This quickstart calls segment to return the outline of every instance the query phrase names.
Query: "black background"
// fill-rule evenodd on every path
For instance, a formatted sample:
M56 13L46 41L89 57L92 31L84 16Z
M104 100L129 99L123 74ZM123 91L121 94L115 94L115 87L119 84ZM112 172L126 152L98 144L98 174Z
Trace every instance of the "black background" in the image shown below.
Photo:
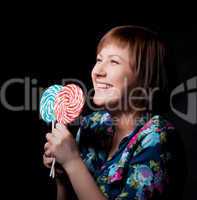
M95 61L95 53L96 45L103 34L111 28L117 25L124 25L129 24L146 26L155 30L164 36L170 45L172 58L175 64L168 69L171 89L177 87L176 86L197 75L196 50L196 43L197 27L194 21L195 17L186 16L186 12L194 13L190 10L177 13L177 9L172 11L170 18L168 9L163 12L159 9L142 11L140 7L120 8L115 11L113 8L105 9L101 5L95 7L78 10L68 8L60 11L51 8L35 6L36 8L29 6L23 9L22 5L12 5L7 7L5 12L2 17L2 44L1 84L1 88L6 81L13 78L19 78L23 79L26 77L37 80L37 84L32 85L35 88L45 88L55 83L60 83L62 78L75 78L84 82L91 89L91 84L90 73ZM3 168L1 172L3 188L7 199L17 198L24 199L44 199L49 200L55 199L55 189L54 182L48 178L49 171L43 167L42 162L43 147L45 140L45 133L50 130L50 127L40 120L38 111L30 111L16 112L10 111L1 105L1 165ZM187 179L183 183L185 187L183 199L193 200L197 195L196 191L197 183L197 175L196 171L197 165L196 157L197 127L186 122L175 115L172 112L168 114L180 133L186 153L186 162L188 170ZM7 99L14 105L19 105L23 103L24 89L21 84L14 84L7 92ZM183 95L176 99L176 104L179 109L184 111L187 98ZM154 17L149 17L151 12Z

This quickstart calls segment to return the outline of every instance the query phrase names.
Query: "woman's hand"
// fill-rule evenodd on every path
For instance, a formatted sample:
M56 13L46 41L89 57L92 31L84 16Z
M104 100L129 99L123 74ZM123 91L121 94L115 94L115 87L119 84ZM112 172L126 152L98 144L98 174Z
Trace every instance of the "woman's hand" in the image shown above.
M76 194L79 199L93 199L106 200L102 192L101 192L94 179L85 165L80 156L75 140L69 131L65 126L61 124L57 124L55 129L54 129L52 135L51 133L47 134L46 139L47 137L47 142L45 145L45 155L51 157L55 157L56 161L63 167ZM66 197L66 192L63 190L66 188L59 184L57 188L58 193L57 198L62 200L65 199L71 199ZM86 184L80 184L84 182L84 180Z
M56 164L55 171L55 175L57 176L55 176L58 180L59 178L61 179L65 177L65 173L64 169L60 166L57 166ZM54 158L52 157L48 157L45 153L43 156L43 163L45 167L50 168L51 168L52 164Z
M66 173L62 166L57 163L55 169L55 179L57 190L57 200L65 200L69 199L74 195L75 195L71 184L67 174ZM51 168L52 164L54 158L53 157L49 157L44 154L43 157L43 162L46 168Z
M67 128L63 125L58 123L52 133L53 134L49 133L46 135L47 141L44 148L45 148L45 155L48 157L55 157L56 161L60 164L65 167L74 160L80 158L80 155L75 141L73 137ZM45 160L46 166L50 166L49 164L51 161L51 159L47 159Z

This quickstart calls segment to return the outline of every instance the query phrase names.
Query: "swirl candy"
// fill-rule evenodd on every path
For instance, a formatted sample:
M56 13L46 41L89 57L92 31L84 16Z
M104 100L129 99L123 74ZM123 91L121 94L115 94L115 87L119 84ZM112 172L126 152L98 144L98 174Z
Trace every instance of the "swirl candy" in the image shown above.
M76 119L79 116L85 102L85 100L82 89L81 88L74 84L69 84L65 86L64 87L60 85L54 85L48 88L42 95L40 103L40 114L42 118L45 122L52 122L52 130L54 127L54 121L56 120L60 123L66 124L70 123ZM52 168L51 166L50 176L55 177L55 159L53 159Z
M60 92L56 95L54 107L55 112L57 121L60 123L67 124L73 122L80 114L84 105L85 101L84 95L82 89L78 86L74 84L69 84L65 86L64 86Z
M58 85L52 85L54 86L50 86L47 90L46 89L42 95L40 103L40 114L43 120L48 123L51 122L55 121L56 119L54 111L54 106L55 98L56 96L63 87L64 86Z

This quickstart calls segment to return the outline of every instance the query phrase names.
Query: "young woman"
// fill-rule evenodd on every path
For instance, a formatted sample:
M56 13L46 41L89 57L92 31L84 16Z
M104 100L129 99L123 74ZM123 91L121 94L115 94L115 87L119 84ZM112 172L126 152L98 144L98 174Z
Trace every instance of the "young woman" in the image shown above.
M93 100L97 106L106 108L105 110L94 112L91 115L84 117L78 135L80 135L79 145L77 145L72 135L66 127L61 124L57 124L53 133L47 134L47 143L45 144L44 163L47 167L51 166L52 158L55 157L57 162L62 166L79 200L130 199L160 199L166 196L170 182L170 167L172 157L170 149L169 139L174 132L174 128L162 115L150 113L153 108L153 97L157 90L164 90L166 83L164 66L165 48L157 34L143 27L129 26L114 27L103 37L98 45L97 54L97 60L92 72L92 79L95 92ZM66 195L67 186L57 177L57 195L59 200L68 199Z

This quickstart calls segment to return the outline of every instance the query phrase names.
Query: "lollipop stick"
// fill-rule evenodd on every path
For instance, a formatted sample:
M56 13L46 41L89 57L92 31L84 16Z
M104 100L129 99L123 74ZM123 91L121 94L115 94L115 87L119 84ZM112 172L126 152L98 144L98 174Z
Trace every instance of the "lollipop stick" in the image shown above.
M52 164L50 172L50 175L49 176L53 178L55 177L55 159L54 157ZM55 127L55 123L56 122L52 121L52 133Z
M50 177L54 178L55 176L55 159L54 157L52 164L50 173Z

